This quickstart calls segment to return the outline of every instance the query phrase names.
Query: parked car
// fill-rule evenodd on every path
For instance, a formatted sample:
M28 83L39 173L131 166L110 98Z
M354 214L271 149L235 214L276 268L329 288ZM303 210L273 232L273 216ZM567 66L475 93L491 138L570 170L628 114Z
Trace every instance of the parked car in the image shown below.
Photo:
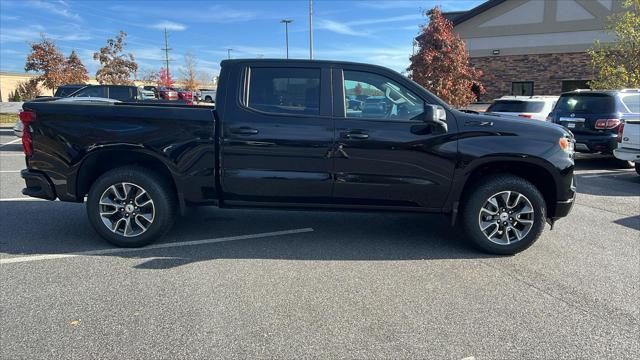
M139 88L139 92L142 96L142 98L146 100L153 99L157 99L156 92L150 89L146 89L143 87L141 88Z
M178 98L178 92L171 88L165 87L159 87L157 89L159 97L158 96L159 99L170 100L177 100Z
M361 111L363 107L363 101L357 100L355 96L347 96L345 100L346 104L346 107L348 110Z
M634 162L636 172L640 175L640 114L626 114L623 119L623 123L619 126L618 147L614 151L614 156L618 159L622 161Z
M68 97L89 98L104 98L113 99L125 102L135 102L144 98L139 87L135 86L121 85L96 85L94 86L87 86L73 93Z
M200 89L199 99L206 102L211 103L215 101L216 95L216 90L214 89Z
M14 131L14 135L20 138L22 138L23 134L23 125L19 118L12 129Z
M387 116L388 108L388 99L384 96L369 96L364 99L362 107L362 111L361 116L364 117L378 118Z
M153 92L153 96L156 98L159 98L158 89L158 87L156 86L143 86L143 90L148 91L149 91Z
M548 115L553 109L559 97L557 96L503 96L492 103L486 111L486 114L501 116L516 116L531 119L545 121Z
M618 129L622 122L622 118L627 114L640 112L640 89L628 89L626 90L579 90L563 93L560 97L553 110L548 117L549 121L564 126L574 134L576 139L576 151L586 153L599 153L611 156L618 166L628 168L634 165L626 161L622 161L613 157L613 150L617 148Z
M65 85L62 85L57 88L54 94L54 97L65 97L70 96L70 95L78 90L88 86L89 85L83 84L69 84Z
M182 100L186 100L193 101L194 97L194 93L190 90L183 89L179 88L175 89L174 89L177 93L178 94L178 98Z
M26 127L23 142L27 168L21 174L27 184L22 194L46 199L86 203L90 223L101 236L119 246L143 246L164 235L187 206L254 207L430 212L451 214L453 224L460 221L470 240L483 250L498 254L512 254L526 249L538 239L546 224L568 215L575 198L572 134L563 127L548 123L469 114L455 110L416 83L394 71L373 65L333 61L241 59L222 61L220 85L215 108L208 106L139 105L26 102L19 116ZM344 85L330 79L358 82L379 90L390 105L384 118L345 113Z

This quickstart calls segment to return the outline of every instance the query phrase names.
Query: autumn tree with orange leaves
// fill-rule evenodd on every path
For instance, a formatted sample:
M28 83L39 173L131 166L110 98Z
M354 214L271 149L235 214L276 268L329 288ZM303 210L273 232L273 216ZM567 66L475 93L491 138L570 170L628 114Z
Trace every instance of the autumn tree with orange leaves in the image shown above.
M407 68L412 79L451 105L458 107L466 106L476 100L476 96L472 90L474 83L482 94L485 90L480 82L482 72L469 64L469 60L465 45L458 35L453 33L453 24L447 19L443 17L439 6L424 13L429 17L428 25L422 26L420 35L416 39L418 50L410 59L412 64Z
M30 43L31 51L26 59L25 72L33 71L41 74L35 78L37 82L41 82L47 88L54 90L59 86L66 83L65 62L65 57L58 49L53 41L47 38L43 35L40 42Z
M86 68L74 50L70 54L66 60L65 65L65 79L66 83L73 84L83 84L89 80L88 72Z
M124 31L121 31L116 38L108 38L106 46L100 48L99 52L94 53L93 58L99 61L101 65L96 74L96 80L101 84L124 85L129 85L133 84L133 75L138 71L138 65L135 61L133 54L123 52L126 46L125 39L127 35Z

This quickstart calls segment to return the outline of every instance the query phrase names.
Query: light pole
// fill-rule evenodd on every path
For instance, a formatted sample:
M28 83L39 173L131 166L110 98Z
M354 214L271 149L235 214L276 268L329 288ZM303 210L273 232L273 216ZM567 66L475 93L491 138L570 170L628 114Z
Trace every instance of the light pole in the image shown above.
M228 48L227 51L228 55L228 59L231 59L230 54L233 49L232 48Z
M286 51L286 58L289 59L288 40L288 25L294 21L290 19L284 19L279 22L285 24L285 33Z
M313 30L312 11L312 0L309 0L309 29L310 45L309 43L310 58L312 61L313 57Z

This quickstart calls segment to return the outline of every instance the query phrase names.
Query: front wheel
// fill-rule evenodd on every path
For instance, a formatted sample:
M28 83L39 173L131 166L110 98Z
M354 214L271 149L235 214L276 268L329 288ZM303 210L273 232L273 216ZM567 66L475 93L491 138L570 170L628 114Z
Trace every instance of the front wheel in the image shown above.
M91 188L87 197L87 211L90 222L95 230L105 239L112 244L123 247L139 247L149 244L166 233L171 227L175 218L175 194L167 182L158 175L146 169L135 167L122 167L109 171L98 178Z
M507 255L515 254L528 248L537 240L543 231L546 219L546 208L544 198L536 187L525 179L513 175L505 174L480 179L481 185L477 186L466 199L463 205L462 217L463 225L470 240L475 245L484 251L492 254Z

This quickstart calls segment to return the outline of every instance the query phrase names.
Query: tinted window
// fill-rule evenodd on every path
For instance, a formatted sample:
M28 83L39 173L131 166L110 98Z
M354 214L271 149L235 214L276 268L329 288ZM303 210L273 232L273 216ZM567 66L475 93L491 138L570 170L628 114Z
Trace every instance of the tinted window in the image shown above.
M594 113L611 113L615 112L615 100L612 96L604 94L567 94L561 96L556 105L554 111L565 113L584 113L589 114Z
M622 98L623 103L625 104L631 113L640 113L640 95L638 94L631 94L629 95L624 95Z
M294 68L251 68L248 95L248 106L254 109L274 113L306 114L313 115L319 115L320 93L320 69Z
M537 113L543 110L545 102L531 101L505 100L496 100L487 110L487 112L503 112L526 113Z
M118 100L123 101L130 101L134 99L131 93L132 88L128 87L110 87L109 90L109 98Z
M66 87L59 87L54 95L54 96L59 97L66 97L70 95L74 92L82 88L82 86L72 87L68 87L64 86Z
M107 97L106 94L105 87L101 86L91 86L82 89L73 94L73 97Z
M345 111L346 117L351 118L380 118L394 120L411 120L424 112L424 101L400 84L386 77L371 73L354 71L344 71Z

